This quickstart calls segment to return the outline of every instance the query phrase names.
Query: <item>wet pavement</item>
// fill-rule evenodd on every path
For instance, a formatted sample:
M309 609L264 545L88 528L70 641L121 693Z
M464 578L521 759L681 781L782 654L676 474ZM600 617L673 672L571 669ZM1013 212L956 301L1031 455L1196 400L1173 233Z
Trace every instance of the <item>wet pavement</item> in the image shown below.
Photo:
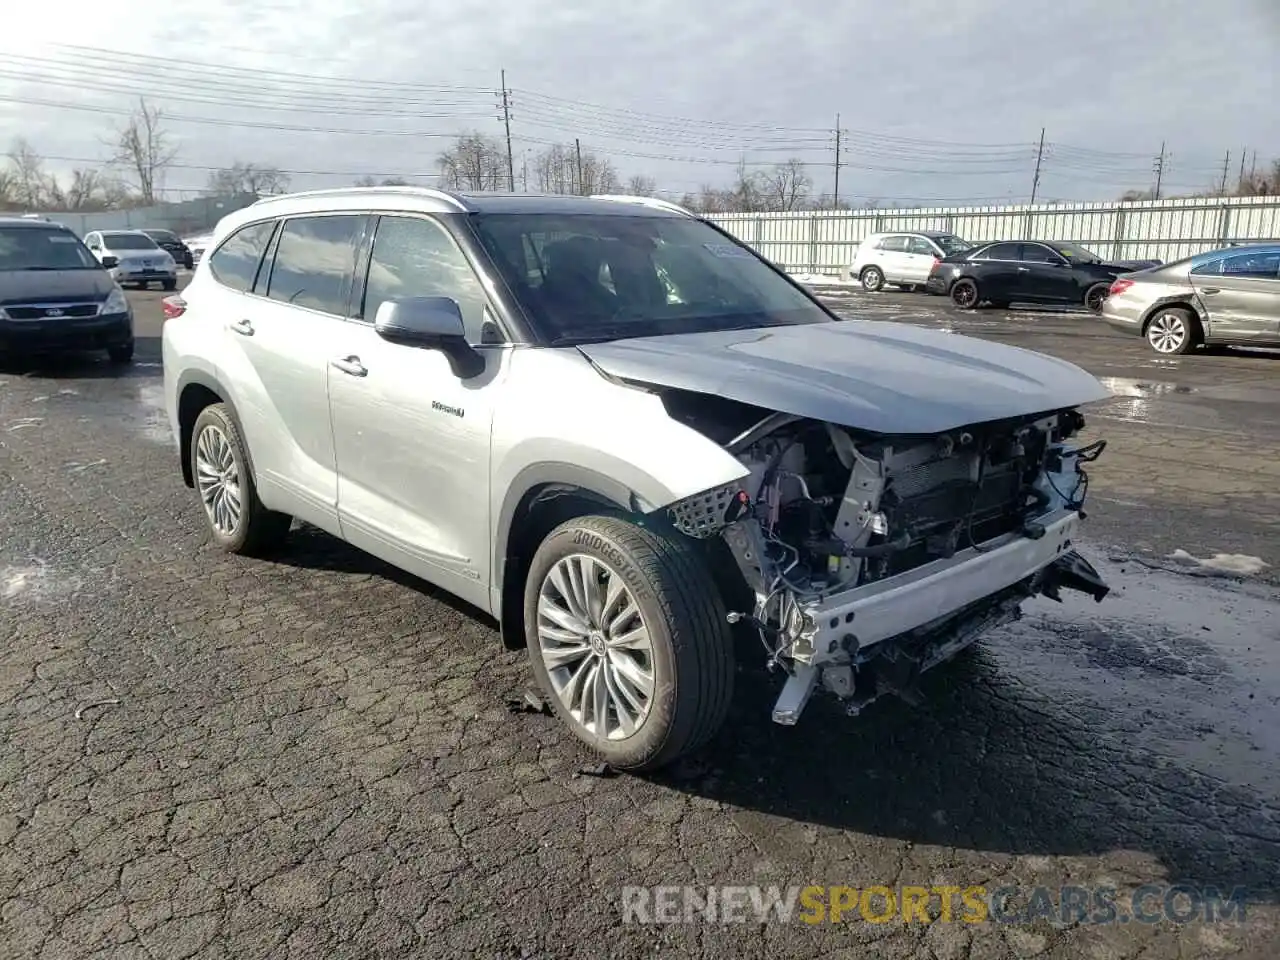
M768 722L776 683L744 644L735 705L724 733L704 755L658 777L604 776L553 719L520 708L528 680L524 655L504 652L485 618L344 545L304 528L276 562L231 559L211 549L177 470L159 393L158 293L139 295L140 361L123 375L96 361L0 375L0 959L34 957L796 957L1053 958L1276 957L1280 936L1280 606L1275 581L1279 426L1274 418L1277 358L1231 354L1163 361L1087 316L1018 311L960 315L925 297L836 293L831 300L848 314L928 324L1059 354L1104 377L1116 396L1090 413L1090 432L1111 442L1095 473L1087 553L1115 589L1101 604L1071 595L1027 604L1024 617L925 679L922 707L882 700L855 719L816 699L794 730ZM1126 891L1145 883L1250 888L1245 923L1047 923L624 925L619 902L623 886L680 884L1110 886Z

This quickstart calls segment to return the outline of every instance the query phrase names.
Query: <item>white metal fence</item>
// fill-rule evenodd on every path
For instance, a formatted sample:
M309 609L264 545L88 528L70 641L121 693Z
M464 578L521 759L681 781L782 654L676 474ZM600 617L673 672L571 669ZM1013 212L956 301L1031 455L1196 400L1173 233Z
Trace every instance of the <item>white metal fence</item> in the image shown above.
M68 227L82 237L88 232L96 230L169 229L183 235L203 232L210 229L224 216L255 202L257 197L253 195L235 195L196 198L191 200L130 209L89 213L48 211L42 214Z
M1162 201L906 209L874 209L788 213L720 214L709 218L776 264L793 273L841 274L850 262L860 241L871 233L900 230L947 230L971 241L1034 239L1081 243L1103 257L1120 259L1155 258L1170 261L1237 242L1280 240L1280 197L1250 197L1242 198L1198 198Z

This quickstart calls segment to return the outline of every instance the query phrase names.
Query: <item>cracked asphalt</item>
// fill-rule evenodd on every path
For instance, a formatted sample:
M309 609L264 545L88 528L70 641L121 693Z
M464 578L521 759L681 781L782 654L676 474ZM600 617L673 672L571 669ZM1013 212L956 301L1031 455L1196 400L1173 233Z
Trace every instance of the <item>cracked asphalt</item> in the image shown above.
M472 610L322 534L298 528L286 554L272 562L226 557L207 545L193 496L182 484L160 401L158 293L130 294L138 311L139 360L124 374L95 359L0 370L0 958L18 958L735 957L1112 958L1267 957L1280 953L1280 598L1277 594L1278 357L1238 353L1163 360L1085 316L1026 311L961 315L922 296L824 291L841 312L970 332L1070 358L1106 379L1118 396L1088 413L1091 434L1111 441L1094 475L1089 542L1082 545L1116 589L1104 602L1029 603L1025 617L927 678L924 706L882 700L855 719L816 699L794 730L769 723L775 686L749 644L742 648L738 694L725 732L704 755L658 777L604 776L553 719L521 706L530 682L524 655L503 651L493 625ZM1249 888L1245 923L986 924L622 924L624 885L792 885L1113 886L1125 891L1146 883Z

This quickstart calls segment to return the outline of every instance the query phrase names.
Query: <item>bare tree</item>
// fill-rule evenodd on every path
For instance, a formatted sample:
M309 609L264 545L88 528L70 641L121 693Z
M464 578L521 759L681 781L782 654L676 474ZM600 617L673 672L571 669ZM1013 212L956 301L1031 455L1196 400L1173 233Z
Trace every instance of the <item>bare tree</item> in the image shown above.
M1154 199L1154 191L1150 189L1131 189L1125 191L1119 198L1119 202L1130 202L1150 200Z
M242 194L263 195L277 194L286 192L291 181L289 176L276 167L236 161L230 167L217 170L209 176L207 187L208 194L221 196Z
M44 170L43 159L26 139L19 137L13 141L8 155L11 185L9 189L14 203L24 208L36 208L42 205L46 198L47 179Z
M649 197L653 196L656 192L657 188L656 180L651 177L643 175L635 175L629 178L627 186L627 193L632 196Z
M453 145L438 157L437 165L441 173L442 185L448 188L466 190L500 190L507 186L507 158L505 148L497 139L475 132L460 135Z
M154 204L165 171L176 159L178 149L163 126L164 114L156 107L150 107L144 98L140 98L138 107L117 131L111 144L116 151L112 162L124 165L137 180L141 201L146 205Z
M756 179L757 189L767 209L778 211L792 211L802 207L812 188L812 181L806 172L805 164L799 159L793 158L776 165L768 171L759 174Z
M546 193L586 195L619 192L621 188L619 177L611 162L587 150L581 150L574 144L554 144L543 151L534 159L534 174L539 191Z
M356 180L353 184L358 187L391 186L406 186L410 185L408 181L402 178L396 177L383 178L380 182L371 176L366 175Z

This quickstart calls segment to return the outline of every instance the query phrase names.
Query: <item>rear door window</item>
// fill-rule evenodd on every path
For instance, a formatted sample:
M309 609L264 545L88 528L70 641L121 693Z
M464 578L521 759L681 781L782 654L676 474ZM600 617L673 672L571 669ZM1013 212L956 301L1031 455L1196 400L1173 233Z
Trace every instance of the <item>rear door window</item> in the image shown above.
M909 238L904 236L893 236L883 239L879 245L878 249L888 252L907 252Z
M982 259L1012 261L1022 261L1021 243L998 243L986 249Z
M283 222L266 291L267 297L284 303L345 317L355 262L355 252L363 221L361 215L343 214L293 218Z
M276 221L268 221L242 227L228 238L210 258L209 266L214 279L222 285L241 292L251 291L265 251L276 226Z
M930 257L937 256L937 252L931 243L927 240L921 237L913 237L909 239L907 252L917 255L930 256Z

